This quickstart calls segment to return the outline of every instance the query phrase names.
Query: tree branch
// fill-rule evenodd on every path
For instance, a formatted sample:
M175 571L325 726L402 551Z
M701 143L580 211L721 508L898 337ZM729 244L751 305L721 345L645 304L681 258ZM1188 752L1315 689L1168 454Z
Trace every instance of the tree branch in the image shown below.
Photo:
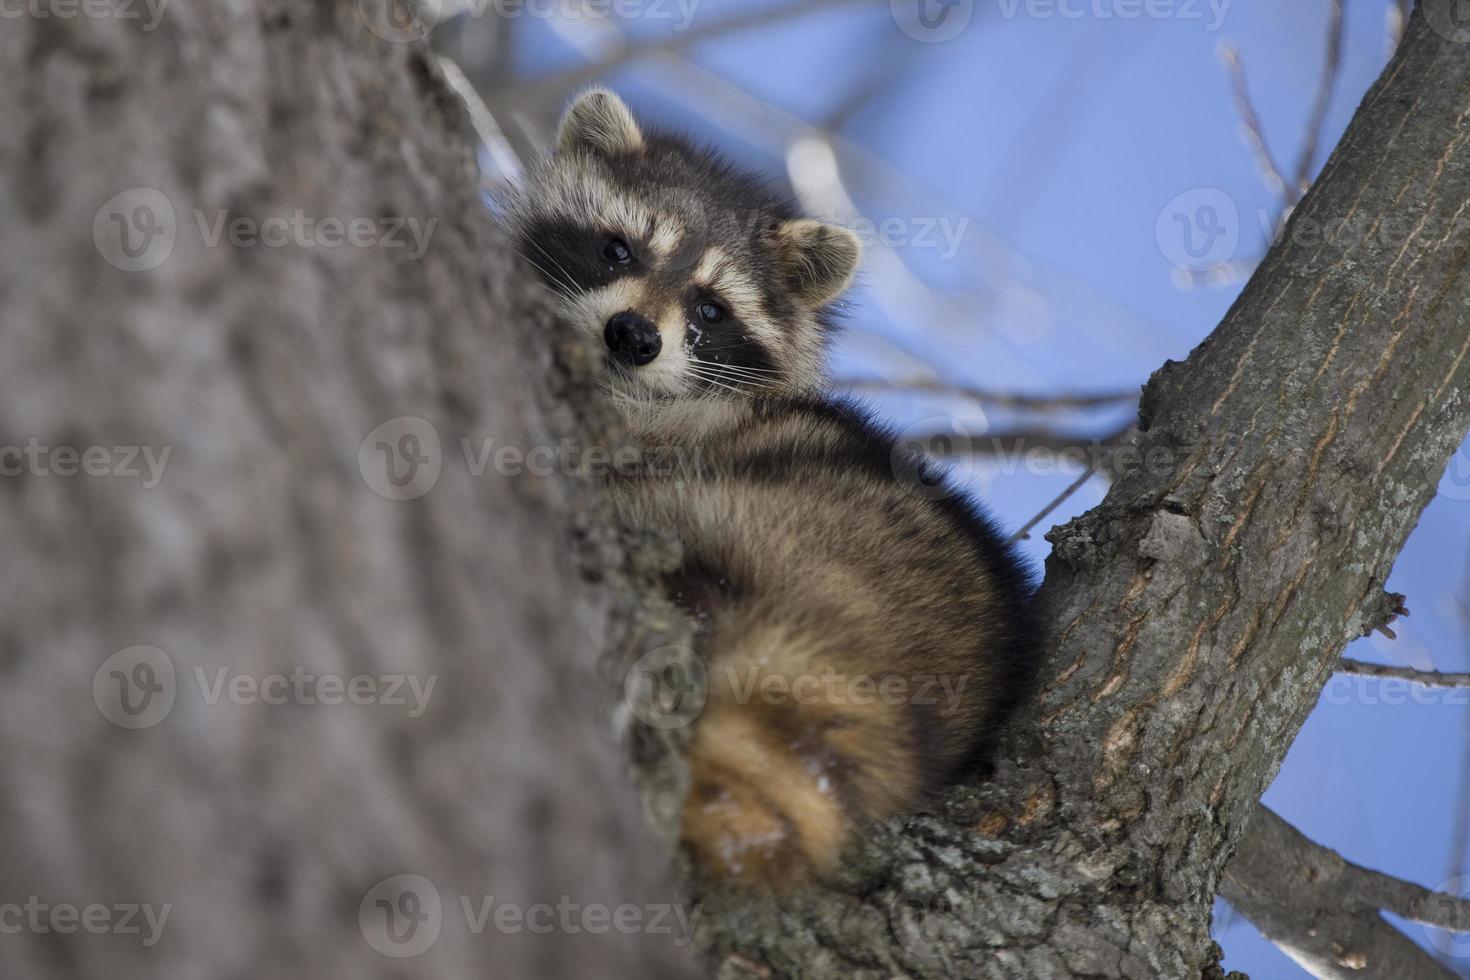
M1114 407L1137 402L1139 389L1093 393L1065 393L1053 395L1034 395L993 390L923 378L896 379L860 378L842 378L832 381L833 387L839 390L879 392L922 392L958 397L998 407L1045 412L1084 408Z
M1319 177L1221 325L1184 363L1168 363L1148 382L1140 408L1140 464L1122 470L1101 506L1047 535L1054 545L1038 600L1052 629L1040 696L1002 748L989 781L958 789L854 859L847 888L752 905L706 894L709 947L719 956L738 955L779 975L847 970L860 976L1099 977L1198 976L1208 960L1209 908L1234 845L1347 643L1377 616L1387 573L1470 423L1470 318L1470 237L1462 220L1470 202L1470 58L1416 14L1395 59L1369 94ZM739 927L717 926L727 912Z
M1382 678L1393 678L1406 680L1426 686L1447 688L1470 687L1470 673L1437 672L1401 666L1395 666L1372 663L1343 657L1337 667L1338 672L1352 675Z
M1334 980L1441 980L1458 976L1379 915L1383 910L1410 920L1458 931L1470 930L1470 901L1423 888L1344 861L1338 854L1309 840L1268 808L1261 807L1251 820L1222 882L1221 895L1260 929L1263 934L1318 977Z

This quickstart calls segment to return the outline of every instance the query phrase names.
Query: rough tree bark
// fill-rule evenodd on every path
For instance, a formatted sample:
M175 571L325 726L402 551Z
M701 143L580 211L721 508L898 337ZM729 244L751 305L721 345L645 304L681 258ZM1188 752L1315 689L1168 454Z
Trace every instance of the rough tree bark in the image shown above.
M422 45L382 41L353 2L214 0L168 5L154 31L122 15L4 19L0 140L0 445L169 449L155 487L143 476L57 476L71 465L53 455L0 479L0 677L0 975L8 977L536 977L677 975L692 959L667 933L628 933L554 908L563 895L583 908L671 903L662 858L626 785L621 750L607 738L591 673L598 651L632 621L614 599L624 557L586 482L571 473L473 476L459 448L557 446L563 437L607 443L609 419L587 393L585 366L522 283L481 202L460 114ZM309 703L293 693L282 706L209 695L221 669L265 684L272 673L436 679L427 707ZM284 247L207 241L220 214L262 222L302 211L306 218L436 221L422 257L403 247L315 246L293 231ZM416 500L385 499L369 485L359 447L377 425L400 415L429 420L443 443L438 484ZM415 960L388 958L368 943L358 912L377 882L402 873L423 876L441 900L438 940ZM152 726L127 731L102 713L114 684L104 660L138 644L158 648L174 669L173 708ZM128 932L62 934L48 913L6 912L34 896L42 903L173 906L156 945ZM120 204L136 252L146 228L173 227L173 252L153 270L122 271L121 239L106 213L94 242L94 219L113 195L139 187L161 192ZM492 894L498 907L551 903L556 933L473 925ZM400 893L373 896L364 913L371 928L379 897L408 913L427 914L433 896L419 883L408 906ZM167 239L155 236L138 261L161 258Z
M835 892L757 908L708 896L704 924L728 974L974 977L1196 977L1210 965L1209 908L1236 842L1346 643L1387 618L1394 606L1381 585L1470 421L1462 391L1470 372L1470 226L1463 220L1470 203L1470 57L1445 2L1416 13L1396 57L1367 97L1322 175L1221 325L1184 363L1165 364L1144 390L1138 465L1121 474L1101 506L1047 535L1054 545L1040 597L1054 630L1040 701L1020 724L992 781L953 792L938 813L916 819L876 847L857 896Z
M665 933L474 931L458 899L644 906L670 901L661 855L625 790L619 751L605 735L594 667L670 641L661 608L625 587L661 555L620 539L579 473L476 476L459 448L609 445L612 423L588 393L584 357L524 290L478 201L457 107L421 45L383 43L355 4L216 0L208 6L171 6L153 33L123 19L16 19L1 34L4 263L0 263L0 444L171 449L162 479L62 476L32 466L3 480L0 674L0 902L174 904L161 942L27 928L0 941L0 970L12 976L671 976L688 969L687 955ZM986 785L957 788L937 811L883 832L853 866L851 888L769 901L706 893L699 934L724 976L1194 977L1207 967L1209 906L1235 843L1344 644L1382 614L1381 583L1470 418L1461 396L1469 347L1466 134L1470 73L1466 50L1418 19L1288 230L1222 325L1184 364L1165 366L1145 392L1141 465L1123 473L1100 508L1056 531L1042 597L1055 628L1044 691ZM194 669L262 678L299 667L318 674L437 677L429 710L414 718L399 706L209 704ZM439 219L422 258L387 248L205 244L217 212L259 220L299 210L314 217ZM404 872L432 881L443 904L440 938L408 966L373 949L358 917L378 881ZM442 443L439 483L415 500L385 500L358 451L378 424L403 415L427 419ZM175 671L173 710L150 727L129 732L110 720L108 656L140 644L158 648ZM149 272L114 268L105 201L138 186L159 190L174 213L173 253ZM668 815L678 776L656 738L639 740L649 810ZM120 217L155 227L133 196Z

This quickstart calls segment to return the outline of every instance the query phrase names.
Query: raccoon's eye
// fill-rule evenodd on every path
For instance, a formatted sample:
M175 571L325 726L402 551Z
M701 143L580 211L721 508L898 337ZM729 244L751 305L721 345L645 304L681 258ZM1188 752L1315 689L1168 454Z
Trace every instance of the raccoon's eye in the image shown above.
M699 304L696 311L700 317L705 323L712 324L720 322L726 318L726 311L720 303L713 301L706 301Z
M603 248L602 255L607 261L623 265L629 264L633 257L630 248L622 239L614 237L609 240Z

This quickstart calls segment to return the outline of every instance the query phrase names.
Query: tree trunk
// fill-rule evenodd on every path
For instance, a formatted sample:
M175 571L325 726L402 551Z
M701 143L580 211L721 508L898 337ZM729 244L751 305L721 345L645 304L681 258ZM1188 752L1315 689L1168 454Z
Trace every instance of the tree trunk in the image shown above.
M1136 457L1098 508L1048 534L1054 546L1039 599L1053 630L1039 703L1020 721L993 780L952 792L936 814L917 818L875 846L856 896L835 891L753 909L709 896L702 921L729 974L1041 978L1197 977L1213 964L1209 909L1235 844L1347 642L1388 619L1396 604L1381 591L1391 566L1470 423L1463 387L1470 376L1470 223L1470 60L1443 1L1415 14L1398 54L1368 95L1322 175L1221 325L1184 363L1166 363L1144 390Z
M591 665L631 621L612 588L625 559L586 481L559 466L491 462L479 477L469 467L485 448L607 444L608 415L590 398L586 367L528 289L482 205L459 114L424 46L377 37L367 4L212 0L169 5L154 29L122 16L7 19L0 35L4 261L0 268L0 445L35 452L0 456L4 561L0 566L0 740L0 974L9 977L540 977L673 975L691 961L662 871L664 859L628 789L622 752L607 736ZM112 910L102 936L78 927L65 906L146 904L163 928ZM402 488L391 484L378 444L430 458ZM72 474L61 447L106 449L108 475ZM356 241L332 246L330 218L360 222ZM425 419L438 439L403 422L363 442L378 425L405 415ZM352 704L330 678L363 684ZM396 219L417 221L421 245ZM412 460L392 456L401 480Z
M376 3L215 0L207 6L169 6L153 31L123 17L12 20L0 37L4 90L0 369L5 542L0 651L0 929L11 931L4 903L47 907L0 943L0 971L13 976L670 976L689 969L685 910L664 883L664 853L630 799L595 669L678 640L640 578L665 555L624 541L599 505L576 449L612 445L612 420L589 392L587 358L529 291L480 204L457 105L420 43L390 43ZM1386 614L1381 583L1470 421L1460 390L1467 377L1470 62L1462 45L1417 15L1397 56L1278 243L1219 329L1184 363L1163 368L1145 391L1139 465L1123 472L1101 507L1057 530L1041 599L1054 626L1043 696L1018 726L992 781L954 790L936 811L881 832L853 865L851 887L774 899L703 894L699 936L725 976L1197 977L1209 964L1208 908L1235 843L1345 643ZM638 740L648 808L665 830L679 781L656 737ZM155 944L119 926L114 904L171 908ZM64 933L58 904L108 906L106 935ZM324 679L375 684L368 704L330 704ZM369 222L354 244L331 245L327 218ZM70 477L65 446L94 468Z

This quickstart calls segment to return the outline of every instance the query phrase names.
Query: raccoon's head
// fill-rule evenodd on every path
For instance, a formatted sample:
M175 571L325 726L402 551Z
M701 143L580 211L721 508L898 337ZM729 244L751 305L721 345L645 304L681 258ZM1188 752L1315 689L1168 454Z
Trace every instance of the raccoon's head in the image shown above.
M823 355L831 326L831 306L850 282L860 258L860 241L848 230L805 218L785 196L683 139L643 130L617 95L595 88L576 100L562 118L553 155L535 169L508 208L518 250L561 301L562 312L604 348L613 391L642 401L694 395L811 391L821 384Z

